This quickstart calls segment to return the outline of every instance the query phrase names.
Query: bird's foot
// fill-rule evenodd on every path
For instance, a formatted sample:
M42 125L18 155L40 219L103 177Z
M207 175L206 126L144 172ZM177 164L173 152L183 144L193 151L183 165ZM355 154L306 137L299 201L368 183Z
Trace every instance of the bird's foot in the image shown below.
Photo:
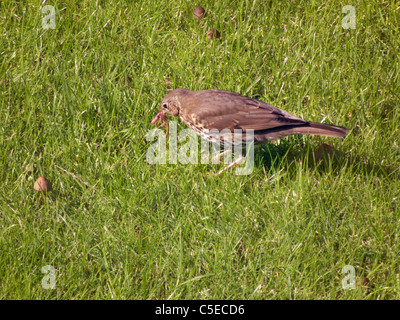
M222 157L228 155L226 154L232 153L232 149L228 149L217 155L212 158L212 163L215 164L221 163L221 159Z
M244 159L245 161L245 157L241 156L239 156L238 159L237 159L224 168L220 170L220 171L213 175L217 176L221 175L224 171L228 170L234 166L243 162Z

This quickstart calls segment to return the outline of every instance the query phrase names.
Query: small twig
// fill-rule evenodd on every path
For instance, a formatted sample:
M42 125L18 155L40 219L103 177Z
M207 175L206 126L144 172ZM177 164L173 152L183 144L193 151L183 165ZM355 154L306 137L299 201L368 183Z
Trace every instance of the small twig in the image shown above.
M57 165L55 165L55 166L63 171L69 175L73 177L82 183L90 187L92 187L91 185L84 181L76 175Z

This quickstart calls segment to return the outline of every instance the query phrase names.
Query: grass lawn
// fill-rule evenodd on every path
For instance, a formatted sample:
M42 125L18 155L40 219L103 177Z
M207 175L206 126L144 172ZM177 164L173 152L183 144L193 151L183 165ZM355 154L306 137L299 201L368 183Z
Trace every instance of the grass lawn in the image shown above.
M202 1L207 16L198 20L192 17L196 2L182 0L92 1L19 1L3 0L0 7L0 299L400 299L400 170L400 58L399 51L400 7L397 1L264 1L258 0ZM145 154L151 144L146 138L163 97L171 90L180 87L196 90L225 89L259 99L307 120L345 126L351 129L345 139L310 136L291 136L256 148L254 170L250 175L235 175L233 170L225 172L218 178L212 175L225 165L149 164ZM45 176L54 186L43 198L33 187L38 176ZM355 28L345 28L348 14L341 11L347 4L355 7ZM335 150L335 155L316 162L323 144ZM211 28L219 30L222 37L210 40L206 36ZM41 12L45 5L51 5L56 15L52 29L51 11ZM54 268L55 277L41 271L47 264ZM55 289L45 289L48 283L55 283ZM179 121L178 131L187 128Z

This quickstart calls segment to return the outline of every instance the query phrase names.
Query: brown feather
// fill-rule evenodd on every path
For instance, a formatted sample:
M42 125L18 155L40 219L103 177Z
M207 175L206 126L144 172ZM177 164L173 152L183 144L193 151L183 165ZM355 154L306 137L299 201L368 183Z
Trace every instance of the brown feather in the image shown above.
M287 112L274 107L266 103L236 93L223 90L212 90L192 91L185 89L176 89L171 92L163 99L163 103L169 103L173 106L173 101L178 101L180 107L173 112L166 110L175 116L177 112L182 120L190 125L209 130L216 129L220 131L226 129L233 131L235 129L250 130L254 130L256 142L263 142L267 140L272 140L295 134L311 134L335 137L344 137L349 129L342 127L306 121Z

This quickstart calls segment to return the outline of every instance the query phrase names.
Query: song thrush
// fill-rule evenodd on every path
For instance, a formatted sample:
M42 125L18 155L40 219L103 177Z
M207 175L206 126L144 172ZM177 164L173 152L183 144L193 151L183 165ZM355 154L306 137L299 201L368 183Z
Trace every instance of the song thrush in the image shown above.
M232 133L229 139L234 144L245 142L245 134L247 130L254 130L254 143L257 144L295 134L310 134L333 137L345 137L348 129L344 127L306 121L268 104L233 92L221 90L211 90L193 91L179 87L166 95L162 101L160 111L152 121L155 125L159 120L162 128L166 124L168 133L168 123L166 115L179 116L183 122L193 129L203 138L215 143L221 143L227 139L227 131ZM235 129L242 129L239 137L233 134Z

